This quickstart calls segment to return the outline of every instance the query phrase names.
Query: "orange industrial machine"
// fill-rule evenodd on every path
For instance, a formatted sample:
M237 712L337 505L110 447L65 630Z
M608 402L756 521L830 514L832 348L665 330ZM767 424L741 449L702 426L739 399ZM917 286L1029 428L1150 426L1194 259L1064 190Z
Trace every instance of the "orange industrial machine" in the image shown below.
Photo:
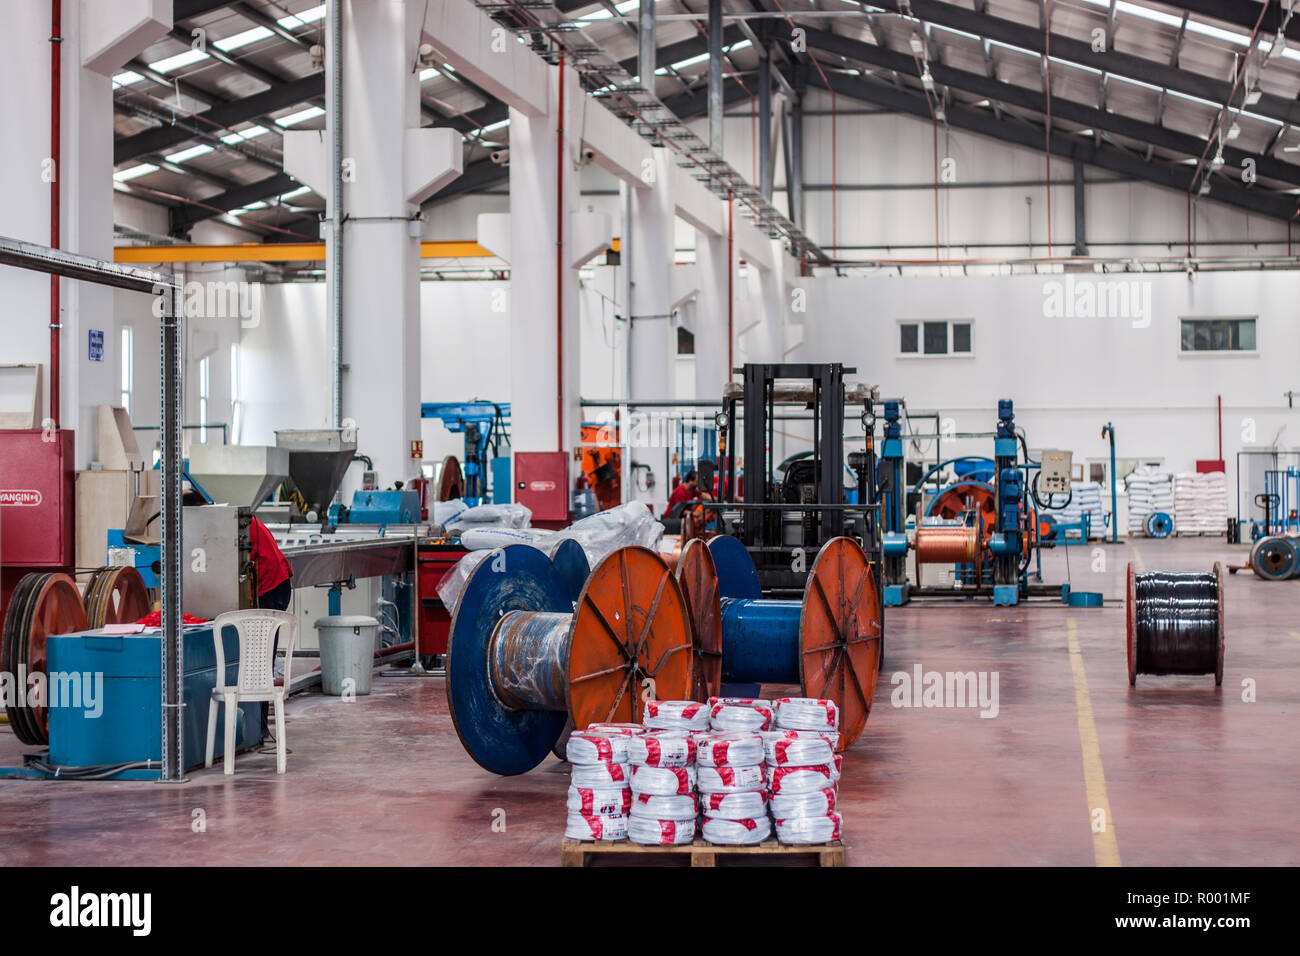
M581 429L581 444L578 449L583 476L588 486L594 493L599 510L607 510L622 504L622 450L619 444L619 428L617 424L582 424Z

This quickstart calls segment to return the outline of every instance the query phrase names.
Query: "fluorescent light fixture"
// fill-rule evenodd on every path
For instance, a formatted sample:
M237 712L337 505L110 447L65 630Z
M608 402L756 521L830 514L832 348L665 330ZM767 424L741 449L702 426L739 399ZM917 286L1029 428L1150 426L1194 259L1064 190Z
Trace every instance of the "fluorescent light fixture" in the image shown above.
M418 78L421 83L435 77L441 75L438 69L430 67L420 71Z
M168 155L164 158L171 163L182 163L188 160L204 155L213 151L213 147L205 144L200 144Z
M221 141L229 145L233 145L243 141L250 140L268 132L266 127L258 125L254 125L243 130L230 133L222 136Z
M159 167L157 165L148 163L142 163L114 173L113 177L116 182L125 182L156 171Z
M129 70L121 73L117 74L112 77L112 84L114 88L131 85L141 81L145 78L140 74Z
M167 73L203 60L208 58L208 54L203 51L191 48L173 56L148 64L151 68L161 73Z
M224 52L229 52L270 37L273 35L271 30L262 26L258 26L226 38L213 41L213 46Z
M481 127L480 132L491 132L509 125L509 118Z
M315 106L311 106L304 109L276 119L274 122L282 127L290 127L325 114L325 110Z
M675 70L707 61L709 58L709 53L706 52L671 64L671 69ZM656 70L656 74L660 74L660 70Z
M267 203L263 201L257 201L229 211L228 215L235 216L239 216L247 212L265 208L267 207Z
M281 199L290 199L307 193L311 191L311 187L304 185L285 193L281 194Z
M322 4L307 10L281 18L277 21L280 26L291 29L322 19L326 14L326 6Z
M612 14L605 8L600 9L575 19L582 21L594 21L610 19ZM638 8L640 4L640 0L624 0L624 2L616 4L615 8L619 14L626 14Z

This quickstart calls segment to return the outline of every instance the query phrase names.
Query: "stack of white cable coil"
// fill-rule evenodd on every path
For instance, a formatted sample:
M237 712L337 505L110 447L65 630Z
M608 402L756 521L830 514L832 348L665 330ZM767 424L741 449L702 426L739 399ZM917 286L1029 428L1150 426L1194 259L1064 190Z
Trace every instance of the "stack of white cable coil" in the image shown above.
M774 711L771 701L752 699L727 698L710 697L709 702L710 728L715 731L768 731L774 727Z
M814 729L782 729L763 735L768 785L771 791L771 810L778 839L787 844L820 844L840 839L841 818L837 810L841 757L836 751L841 740L836 730ZM802 702L803 706L786 714L794 719L806 718L805 723L818 723L828 712L820 703Z
M758 733L742 731L701 734L696 737L699 785L704 814L702 836L710 843L728 845L752 845L760 843L771 835L771 822L767 813L768 795L763 757L763 739Z
M629 738L629 756L632 772L632 803L629 817L628 836L632 842L653 845L673 845L689 843L695 839L698 804L695 794L697 781L695 741L689 733L677 730L651 730L642 735Z
M625 839L628 835L629 813L632 803L628 757L628 742L631 735L588 730L571 733L566 745L566 755L572 767L571 782L567 798L568 813L565 834L569 839L608 841Z

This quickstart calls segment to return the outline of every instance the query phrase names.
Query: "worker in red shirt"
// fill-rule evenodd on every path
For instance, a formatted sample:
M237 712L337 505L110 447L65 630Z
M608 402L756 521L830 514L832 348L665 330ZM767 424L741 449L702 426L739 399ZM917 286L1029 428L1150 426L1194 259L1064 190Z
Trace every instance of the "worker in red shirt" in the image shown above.
M667 514L671 515L677 506L685 502L700 499L712 501L712 496L698 487L698 476L696 470L690 470L684 478L672 492L668 501Z

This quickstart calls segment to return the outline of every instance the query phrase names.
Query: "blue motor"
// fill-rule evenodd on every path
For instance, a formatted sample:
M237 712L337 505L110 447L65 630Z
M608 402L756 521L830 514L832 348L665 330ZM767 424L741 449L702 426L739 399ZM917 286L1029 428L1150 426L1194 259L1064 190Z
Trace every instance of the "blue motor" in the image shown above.
M1006 533L1018 532L1021 524L1021 504L1024 493L1024 475L1018 468L1004 468L1001 473L999 486L998 531Z

